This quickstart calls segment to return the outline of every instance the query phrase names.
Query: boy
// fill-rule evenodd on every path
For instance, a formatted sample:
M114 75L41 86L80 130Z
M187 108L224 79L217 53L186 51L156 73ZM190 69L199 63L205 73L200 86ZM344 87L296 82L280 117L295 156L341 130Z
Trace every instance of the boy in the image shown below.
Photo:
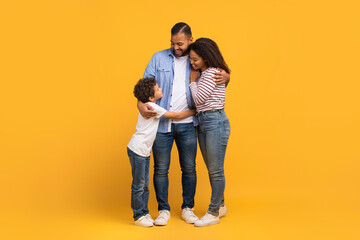
M154 225L154 221L150 215L147 205L148 205L149 192L148 188L149 180L149 166L151 150L153 143L155 139L161 115L167 118L178 119L186 118L195 114L196 110L188 110L180 112L173 112L167 111L163 108L157 105L155 102L163 96L161 87L159 88L154 78L144 78L139 80L134 89L134 94L137 99L152 106L157 115L157 116L148 119L144 119L140 113L138 116L138 120L135 133L132 137L127 147L128 154L132 168L132 174L133 180L131 189L131 207L134 213L133 217L135 221L135 225L139 226L150 227Z

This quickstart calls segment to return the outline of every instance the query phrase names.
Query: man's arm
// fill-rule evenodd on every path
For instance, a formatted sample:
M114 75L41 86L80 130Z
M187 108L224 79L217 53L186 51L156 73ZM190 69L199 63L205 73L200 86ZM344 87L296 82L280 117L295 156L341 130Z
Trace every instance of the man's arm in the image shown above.
M138 109L141 115L146 119L148 119L157 115L157 114L151 106L140 101L138 101L137 104ZM143 78L150 77L155 77L155 55L153 55L145 70L143 77Z
M156 58L155 54L154 54L151 59L146 68L144 72L143 78L151 77L155 78L156 69L155 65L156 67Z
M140 101L138 101L137 104L137 106L141 115L144 117L142 118L148 119L152 117L157 116L157 112L154 111L153 107Z
M215 82L217 85L221 84L225 84L227 86L229 84L230 78L230 74L229 74L222 69L218 68L217 69L221 72L216 72L214 78L215 78Z
M193 110L189 110L178 112L172 112L168 111L162 115L165 116L163 117L174 119L183 119L191 116L195 114L196 114L196 110L194 108Z

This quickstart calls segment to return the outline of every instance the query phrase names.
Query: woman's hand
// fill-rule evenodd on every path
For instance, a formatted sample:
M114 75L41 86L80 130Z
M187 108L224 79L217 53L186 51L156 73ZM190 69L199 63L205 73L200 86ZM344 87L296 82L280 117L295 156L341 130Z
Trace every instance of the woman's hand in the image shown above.
M192 69L190 75L190 82L196 82L196 81L199 77L200 76L200 72L201 71Z

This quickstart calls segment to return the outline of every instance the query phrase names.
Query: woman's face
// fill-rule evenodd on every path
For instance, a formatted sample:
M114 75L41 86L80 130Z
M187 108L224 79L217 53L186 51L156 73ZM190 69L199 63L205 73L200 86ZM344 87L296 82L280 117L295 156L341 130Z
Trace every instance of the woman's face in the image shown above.
M198 70L204 71L208 68L207 67L202 57L201 57L194 52L196 51L191 50L190 53L190 62L193 68L193 69Z

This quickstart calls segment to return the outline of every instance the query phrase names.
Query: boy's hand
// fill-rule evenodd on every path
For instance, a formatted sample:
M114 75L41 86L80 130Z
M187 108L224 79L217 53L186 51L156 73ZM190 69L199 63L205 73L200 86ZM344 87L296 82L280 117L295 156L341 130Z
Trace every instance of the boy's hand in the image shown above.
M150 106L150 105L143 103L140 101L138 101L138 108L141 115L146 119L148 119L157 115L157 112L154 111L153 107Z
M218 85L223 84L228 85L228 84L230 80L230 75L222 69L220 68L216 68L221 72L216 72L214 77L215 79L215 83Z
M190 82L196 82L196 81L199 77L200 76L200 72L201 71L192 69L190 75Z

